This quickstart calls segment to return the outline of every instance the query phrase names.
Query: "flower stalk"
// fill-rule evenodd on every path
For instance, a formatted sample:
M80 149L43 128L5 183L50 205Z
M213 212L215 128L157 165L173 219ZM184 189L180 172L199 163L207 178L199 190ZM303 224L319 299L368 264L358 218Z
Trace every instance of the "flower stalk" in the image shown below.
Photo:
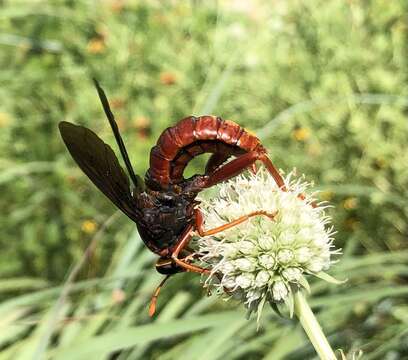
M308 303L303 293L299 290L294 293L294 311L308 337L320 358L324 360L335 360L337 359L328 341L321 328Z

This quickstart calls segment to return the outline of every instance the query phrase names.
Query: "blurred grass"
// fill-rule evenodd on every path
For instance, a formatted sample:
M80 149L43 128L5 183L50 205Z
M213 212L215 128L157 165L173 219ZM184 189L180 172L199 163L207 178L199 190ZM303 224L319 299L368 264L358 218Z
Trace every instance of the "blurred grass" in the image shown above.
M159 314L153 322L147 316L147 302L160 277L151 268L155 257L144 248L132 224L123 216L111 217L115 210L72 162L57 133L57 123L62 119L90 126L107 141L114 143L90 79L96 76L107 91L137 172L143 174L148 166L148 151L163 129L186 115L210 113L234 120L256 132L267 146L275 163L287 171L295 166L322 190L321 197L336 206L331 211L338 234L336 243L346 253L331 274L350 280L344 285L334 287L317 280L313 284L311 301L334 346L349 351L363 348L367 359L408 359L408 259L408 195L408 85L407 28L408 5L404 0L359 2L323 1L208 1L174 2L113 0L99 1L0 1L0 5L0 204L3 213L0 219L0 359L50 358L183 359L310 359L315 356L296 323L267 313L257 334L253 321L246 321L241 307L204 296L197 277L186 273L170 282L159 301Z

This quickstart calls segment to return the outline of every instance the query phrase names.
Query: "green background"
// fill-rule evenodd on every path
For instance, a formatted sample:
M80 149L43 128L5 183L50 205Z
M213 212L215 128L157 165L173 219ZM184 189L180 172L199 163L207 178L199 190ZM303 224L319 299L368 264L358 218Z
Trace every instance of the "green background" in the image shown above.
M0 8L0 359L264 359L311 359L316 356L296 321L279 317L267 310L257 333L255 319L246 320L243 306L207 296L194 273L175 276L162 291L157 315L152 321L147 314L147 304L160 277L153 269L155 257L144 248L134 225L100 194L72 161L57 132L58 121L65 120L88 126L114 146L114 141L90 78L96 77L106 90L137 173L143 175L148 167L148 152L163 129L186 115L214 114L231 119L257 133L270 152L274 164L288 172L294 167L320 190L320 198L334 205L330 212L337 232L336 243L345 253L329 272L332 276L349 279L346 284L333 286L313 279L310 301L333 347L349 354L362 348L366 359L408 359L408 118L408 3L404 0L384 1L254 1L37 1L2 0ZM203 166L200 158L188 172L193 173Z

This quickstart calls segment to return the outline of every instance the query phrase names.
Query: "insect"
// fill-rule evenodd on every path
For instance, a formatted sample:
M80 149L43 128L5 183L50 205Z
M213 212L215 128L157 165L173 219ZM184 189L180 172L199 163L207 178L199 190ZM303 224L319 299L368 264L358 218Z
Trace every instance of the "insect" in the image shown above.
M165 281L173 274L187 271L210 274L210 270L198 266L193 263L196 255L187 247L194 232L202 236L212 235L241 223L254 216L266 216L273 219L275 215L261 210L250 213L214 229L205 230L203 226L203 216L198 208L196 197L200 191L237 175L248 169L254 170L256 160L261 161L269 171L280 188L285 188L283 179L268 157L267 152L257 137L236 123L213 116L186 117L173 126L164 130L150 154L150 167L145 176L145 181L134 172L126 149L104 91L95 79L95 85L105 113L108 119L127 170L127 175L110 146L105 143L90 129L64 121L59 123L59 129L63 140L73 158L82 170L97 187L105 195L126 215L135 222L140 235L146 246L159 257L155 267L159 273L166 275L153 294L149 310L150 316L154 314L158 295ZM183 173L188 163L194 158L202 153L211 153L204 174L185 179Z

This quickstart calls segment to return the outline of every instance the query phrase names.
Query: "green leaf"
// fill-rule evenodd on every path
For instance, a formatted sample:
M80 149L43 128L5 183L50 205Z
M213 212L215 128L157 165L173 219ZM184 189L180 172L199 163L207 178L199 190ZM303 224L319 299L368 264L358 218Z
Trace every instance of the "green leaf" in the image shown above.
M310 286L305 276L303 275L302 275L299 280L300 285L305 289L308 294L312 293L311 292Z
M95 358L97 353L99 358L106 356L115 351L147 343L156 340L169 338L180 335L187 334L197 331L220 326L225 326L229 323L236 320L236 312L224 312L226 313L206 315L193 318L176 320L165 323L156 323L142 326L119 329L89 339L84 342L78 341L49 354L53 358L61 360L66 359L84 359Z

